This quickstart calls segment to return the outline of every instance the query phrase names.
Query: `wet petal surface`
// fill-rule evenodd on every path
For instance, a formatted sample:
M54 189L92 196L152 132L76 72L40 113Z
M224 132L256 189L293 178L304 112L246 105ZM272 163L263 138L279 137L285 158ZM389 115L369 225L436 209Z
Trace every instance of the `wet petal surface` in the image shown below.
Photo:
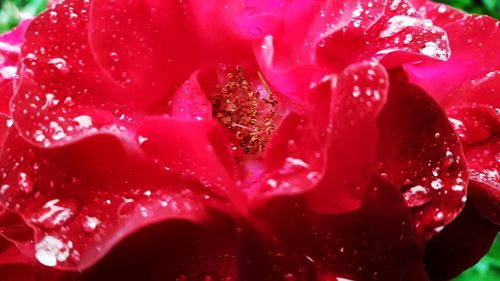
M275 245L272 251L272 263L278 265L285 263L291 258L305 261L295 267L295 271L289 272L294 275L309 272L331 271L342 277L357 280L399 280L402 276L409 256L411 239L410 232L411 227L408 210L397 189L380 178L374 177L368 183L361 208L353 212L334 215L323 215L311 211L302 196L287 198L277 198L269 202L256 213L259 219L266 223L263 231L269 231L271 240L268 244Z
M425 92L416 86L396 78L391 80L391 86L387 105L382 112L378 121L380 138L377 157L378 163L377 171L400 189L408 205L412 210L412 220L418 236L417 240L430 237L439 231L457 216L463 207L465 202L468 177L466 164L459 140L443 111Z
M418 64L405 66L411 81L421 87L437 100L440 101L449 91L458 86L473 79L478 79L483 77L488 73L497 70L500 63L500 57L497 51L500 47L500 31L498 21L486 16L470 15L460 20L449 24L444 27L449 39L450 47L452 54L449 60L445 62L423 62ZM476 52L470 52L471 49L480 50Z
M327 165L323 178L315 189L308 196L309 207L321 213L349 211L358 208L362 198L365 185L370 176L375 155L377 142L377 132L376 121L379 113L386 101L388 86L388 77L384 68L376 62L366 62L353 65L343 71L332 91L330 99L329 123L326 129Z
M130 114L130 108L126 106L127 95L105 75L95 61L88 42L88 32L89 2L68 0L43 13L33 20L26 32L26 43L22 46L20 76L11 109L15 124L25 139L38 146L57 147L103 131L116 134L123 132L128 133L127 126L133 123Z
M183 179L179 176L165 171L140 154L133 145L121 143L115 138L110 136L101 136L88 139L63 148L52 150L39 149L26 143L13 131L9 136L8 143L1 160L2 192L0 196L3 205L21 215L26 222L35 232L34 256L42 265L75 270L85 269L99 260L117 243L131 233L149 224L168 219L176 219L200 222L205 214L203 203L202 187L198 183Z

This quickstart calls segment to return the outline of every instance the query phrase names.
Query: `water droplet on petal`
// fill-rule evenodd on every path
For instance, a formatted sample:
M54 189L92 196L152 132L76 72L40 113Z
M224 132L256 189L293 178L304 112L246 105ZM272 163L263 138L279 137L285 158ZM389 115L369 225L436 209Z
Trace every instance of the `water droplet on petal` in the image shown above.
M284 164L281 168L279 172L281 175L285 175L297 173L305 170L309 168L309 166L307 163L300 159L291 157L287 157Z
M82 225L83 229L86 233L90 233L94 232L99 225L100 224L100 220L99 219L95 217L87 216L84 220L84 221Z
M419 207L424 205L428 203L432 198L431 198L429 190L425 187L420 185L416 185L408 188L405 188L401 191L403 191L403 196L406 202L406 205L411 208Z
M109 55L112 61L115 62L115 63L119 61L119 55L115 52L111 52Z
M67 260L71 252L74 244L70 241L64 242L55 237L47 235L36 245L36 250L35 255L36 259L43 265L51 267L56 266L59 262L63 262Z
M26 173L22 172L18 174L18 185L20 190L24 193L28 194L34 191L34 183L33 181Z
M66 74L70 71L69 70L66 60L62 58L53 58L48 61L49 64L53 66L62 74Z
M76 201L68 199L62 200L57 199L53 199L45 203L45 204L39 211L34 213L32 217L32 222L41 226L47 229L52 229L63 226L67 223L74 217L78 210L78 205Z

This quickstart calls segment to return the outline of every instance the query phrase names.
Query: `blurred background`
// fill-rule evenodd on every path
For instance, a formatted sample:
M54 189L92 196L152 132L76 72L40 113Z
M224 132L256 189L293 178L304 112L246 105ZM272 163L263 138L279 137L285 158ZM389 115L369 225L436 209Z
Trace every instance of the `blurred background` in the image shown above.
M45 9L47 0L0 0L0 34L16 26L20 19L33 16L37 14ZM476 265L463 273L453 281L500 281L500 235L488 254ZM443 2L472 13L481 14L486 14L500 19L500 0L440 0L437 2Z

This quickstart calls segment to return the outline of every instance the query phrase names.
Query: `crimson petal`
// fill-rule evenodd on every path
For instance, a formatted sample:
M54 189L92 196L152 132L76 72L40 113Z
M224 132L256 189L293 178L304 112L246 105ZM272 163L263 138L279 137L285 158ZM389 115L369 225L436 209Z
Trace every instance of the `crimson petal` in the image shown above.
M426 270L432 280L449 280L476 263L482 257L486 254L493 242L498 232L499 228L483 217L475 208L472 204L467 203L462 213L439 234L430 240L426 248L425 257Z
M452 54L449 60L445 62L424 62L417 64L405 66L411 81L424 89L432 96L439 101L452 89L472 79L478 79L483 77L488 73L497 70L500 63L500 57L497 51L500 47L500 30L498 27L498 20L486 16L470 15L460 20L449 24L444 27L448 37ZM477 52L470 52L471 49L481 50Z
M35 232L35 257L44 265L73 270L82 270L94 264L108 252L117 243L131 233L147 225L164 220L171 219L201 222L205 216L202 193L198 183L189 181L160 169L148 159L144 158L138 148L130 143L122 143L112 136L98 136L57 149L47 150L36 148L26 143L12 130L9 134L1 161L1 171L5 177L0 181L4 187L0 198L3 205L21 215L26 222Z
M311 120L293 112L286 116L271 139L266 150L264 158L264 174L261 180L256 183L257 190L252 190L251 200L254 207L264 203L274 197L287 196L306 193L315 188L322 176L325 165L325 160L323 147L312 125Z
M470 196L473 203L479 211L494 223L500 226L500 165L499 161L500 153L500 137L493 137L483 144L479 144L467 149L466 154L470 169L470 178L474 180L470 184Z
M138 130L138 136L141 147L149 157L158 161L159 165L164 169L184 174L188 177L193 177L207 186L210 186L212 191L222 196L236 192L235 188L234 169L235 165L231 156L226 139L221 127L213 120L195 120L177 119L169 117L149 117L144 119ZM206 191L210 193L209 189Z
M375 175L368 183L361 208L350 213L331 215L316 214L308 208L303 196L297 196L289 198L276 198L270 201L254 214L258 223L270 239L270 244L275 245L275 249L271 251L273 264L280 264L280 260L288 261L292 258L305 261L301 266L297 266L295 270L290 272L292 276L309 269L315 271L330 270L339 276L357 280L400 280L403 276L411 249L411 226L408 210L398 191L390 184Z
M377 145L377 129L376 124L378 115L386 101L388 86L388 77L384 68L376 62L363 62L349 67L342 72L331 94L331 107L329 115L329 124L327 130L327 166L323 177L316 188L308 196L309 207L318 212L335 212L350 211L358 208L362 200L364 187L370 176Z
M380 163L376 169L402 191L407 203L412 210L412 220L420 243L424 237L429 238L457 216L464 205L468 178L467 167L460 143L444 112L434 100L417 86L398 79L391 79L391 84L388 103L380 115L378 122L380 138L377 155L377 159Z
M44 12L32 21L26 33L26 41L22 48L20 76L16 92L11 104L11 110L16 126L25 139L37 146L57 147L103 131L118 134L128 130L125 126L130 125L129 107L127 107L127 97L99 68L88 43L88 17L89 1L67 0Z
M398 66L410 61L419 61L423 59L440 60L446 60L449 56L448 40L444 31L440 28L433 25L431 21L424 18L417 11L408 1L391 0L387 2L383 1L370 1L365 3L373 7L365 7L361 5L354 11L351 24L347 27L341 29L330 36L320 45L318 50L320 58L331 66L333 65L340 69L351 63L374 58L380 60L388 67Z
M426 1L424 9L424 13L426 18L431 19L436 26L443 27L449 24L462 19L467 16L467 13L463 11L442 3L437 3L430 1Z

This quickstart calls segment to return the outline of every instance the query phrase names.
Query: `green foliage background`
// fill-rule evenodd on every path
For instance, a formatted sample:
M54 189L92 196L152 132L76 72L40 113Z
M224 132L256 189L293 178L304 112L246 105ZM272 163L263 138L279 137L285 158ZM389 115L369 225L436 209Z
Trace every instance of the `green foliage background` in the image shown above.
M46 8L47 0L0 0L0 34L16 26L20 19L37 14ZM456 278L455 281L500 281L500 235L489 252L479 263ZM500 19L500 0L436 0L448 4L472 13L482 14L486 14Z

